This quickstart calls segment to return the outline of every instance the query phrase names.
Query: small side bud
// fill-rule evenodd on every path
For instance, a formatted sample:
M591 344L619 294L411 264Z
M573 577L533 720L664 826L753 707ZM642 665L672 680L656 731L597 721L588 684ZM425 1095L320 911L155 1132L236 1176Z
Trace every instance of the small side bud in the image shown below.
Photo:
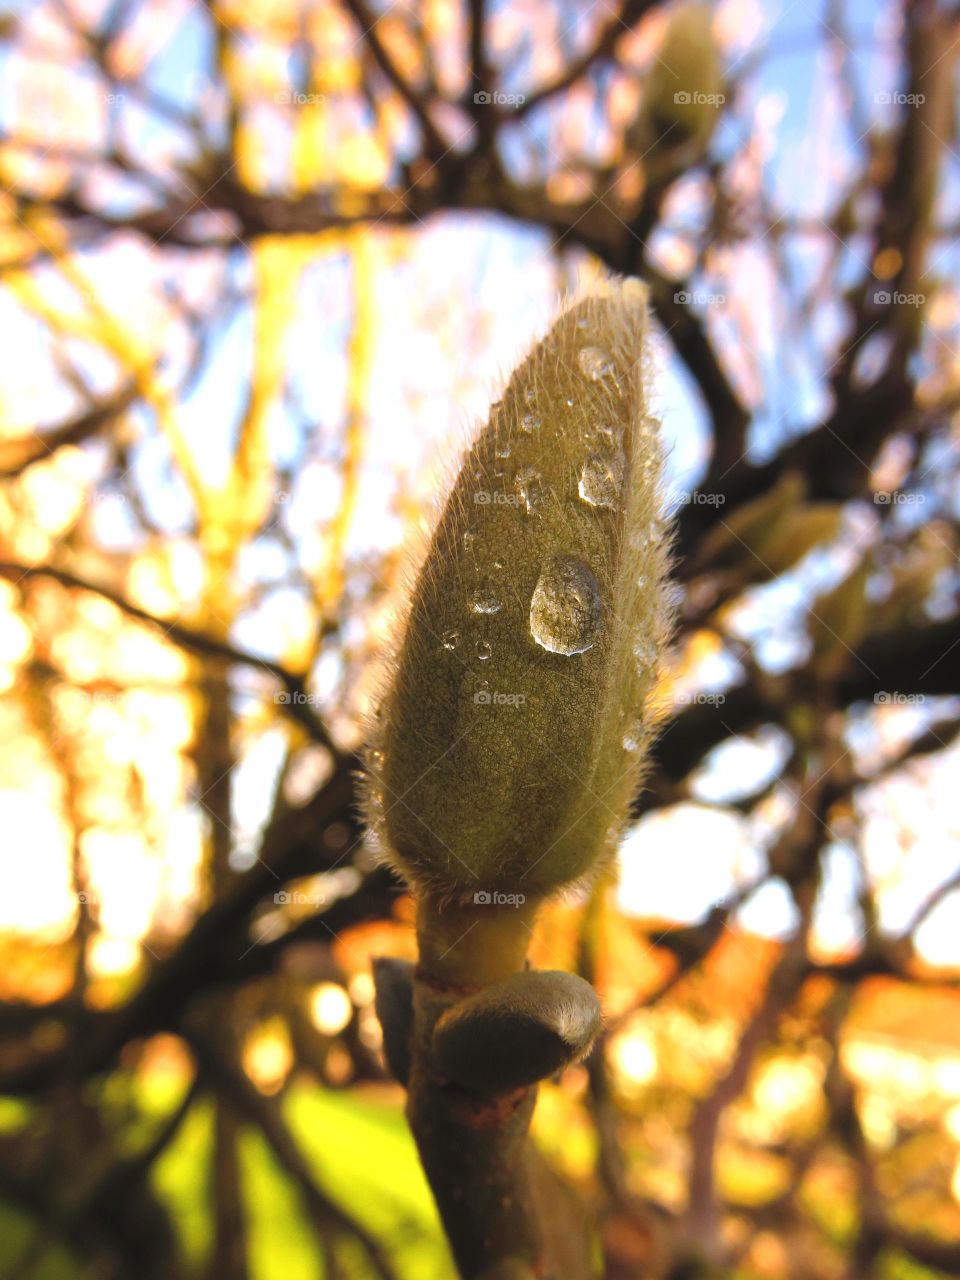
M392 1075L401 1084L406 1085L409 1077L411 1049L410 1045L413 1023L413 979L414 967L410 962L392 957L375 957L373 961L373 973L375 989L375 1011L382 1027L384 1056Z
M521 972L457 1003L439 1018L433 1033L433 1061L443 1076L472 1091L489 1095L505 1093L535 1083L587 1054L601 1026L600 1002L592 987L578 976L561 971Z

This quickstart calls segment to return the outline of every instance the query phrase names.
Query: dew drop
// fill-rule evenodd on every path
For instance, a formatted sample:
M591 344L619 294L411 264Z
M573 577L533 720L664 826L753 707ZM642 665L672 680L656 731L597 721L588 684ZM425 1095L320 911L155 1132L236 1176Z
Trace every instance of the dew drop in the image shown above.
M642 636L635 641L633 652L637 662L638 669L642 674L655 666L657 659L657 652L656 647L648 637Z
M463 535L463 547L465 551L470 551L475 543L476 535L470 531L466 531Z
M542 504L545 494L542 476L536 468L525 468L518 472L515 478L515 488L517 495L524 504L527 513L532 513Z
M507 438L502 438L497 442L495 450L495 457L504 459L509 457L511 453L511 442Z
M491 657L492 649L490 644L485 641L479 641L476 645L476 655L479 661L487 661Z
M610 356L600 348L593 346L584 346L578 354L578 362L581 372L590 380L596 382L608 377L614 372L614 363Z
M455 650L460 641L460 633L455 630L448 630L442 634L442 643L444 648L448 650Z
M592 506L616 509L620 500L625 476L626 460L621 450L614 454L594 454L588 457L583 466L579 480L578 491L582 500Z
M497 559L493 561L493 569L498 572L503 570L505 566L504 560Z
M549 652L570 655L585 652L593 646L601 614L600 588L595 576L583 562L571 556L557 556L542 570L531 600L530 613L530 632L536 643Z
M575 405L575 401L573 397L565 397L565 403L567 407L572 407Z
M487 587L481 585L472 595L470 599L470 608L475 614L489 615L497 613L502 608L502 603L496 595Z
M539 430L542 424L542 420L538 415L531 413L526 413L521 420L521 430L526 434L532 434Z
M623 748L630 753L638 752L643 744L643 730L642 726L639 722L635 722L628 727L623 737L622 742Z
M535 404L538 398L536 389L531 387L526 390L524 398L527 404Z

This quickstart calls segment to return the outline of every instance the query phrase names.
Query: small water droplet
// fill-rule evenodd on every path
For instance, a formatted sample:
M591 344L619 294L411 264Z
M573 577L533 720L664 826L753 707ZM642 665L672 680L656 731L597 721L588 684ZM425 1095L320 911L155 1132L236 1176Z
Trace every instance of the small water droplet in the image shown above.
M542 476L536 468L525 468L518 472L515 478L515 489L518 496L524 503L527 513L532 513L542 504L545 494Z
M470 608L475 614L490 615L497 613L502 608L502 603L492 591L487 586L481 586L474 591L470 599Z
M629 726L622 739L622 744L625 750L631 753L638 751L643 744L644 737L642 724L635 722Z
M525 395L525 400L527 404L534 404L537 400L538 397L536 389L531 387L526 390Z
M595 429L597 440L604 446L609 449L619 446L621 442L621 433L620 429L608 424L600 424Z
M577 329L582 331L585 330L589 327L589 322L586 316L581 316L576 322Z
M614 372L614 363L610 356L600 348L593 346L584 346L578 354L578 362L581 372L590 380L596 382L608 377Z
M593 646L601 614L601 597L599 583L587 565L572 556L557 556L542 570L531 600L530 613L530 632L536 643L549 652L571 655L585 652Z
M470 531L466 531L463 535L463 546L465 551L470 551L475 543L476 535Z
M510 440L505 437L501 437L497 442L495 449L495 457L504 459L510 456L512 449Z
M476 645L476 655L479 661L487 661L491 657L492 651L491 645L485 641L479 641Z
M541 418L537 414L528 413L523 416L521 423L521 430L526 434L532 434L539 430L542 424Z
M565 401L566 407L572 407L575 405L575 401L573 397L566 397Z
M493 569L497 571L502 571L505 566L504 561L500 559L493 560Z
M592 454L584 463L579 480L578 491L582 500L592 506L616 509L622 493L626 466L626 458L620 450L613 454Z
M645 636L641 636L636 639L633 651L640 671L645 672L656 664L657 658L657 650L652 640Z
M443 647L448 650L455 650L460 641L460 633L455 630L449 630L443 633L442 640Z

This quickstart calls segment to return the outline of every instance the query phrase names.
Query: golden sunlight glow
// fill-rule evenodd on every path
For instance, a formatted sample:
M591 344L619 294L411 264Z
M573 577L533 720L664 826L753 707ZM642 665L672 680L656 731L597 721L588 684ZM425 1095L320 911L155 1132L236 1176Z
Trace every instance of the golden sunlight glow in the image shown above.
M648 1031L636 1030L621 1034L615 1038L610 1047L611 1060L614 1070L627 1086L644 1086L655 1078L658 1068L658 1058L655 1044Z
M259 1090L266 1094L276 1093L281 1088L293 1066L294 1060L293 1051L286 1025L279 1016L262 1024L249 1034L243 1047L242 1058L244 1070Z
M334 1035L346 1027L352 1017L353 1007L350 997L344 988L338 984L330 982L318 984L311 996L310 1003L311 1018L318 1030L327 1035Z

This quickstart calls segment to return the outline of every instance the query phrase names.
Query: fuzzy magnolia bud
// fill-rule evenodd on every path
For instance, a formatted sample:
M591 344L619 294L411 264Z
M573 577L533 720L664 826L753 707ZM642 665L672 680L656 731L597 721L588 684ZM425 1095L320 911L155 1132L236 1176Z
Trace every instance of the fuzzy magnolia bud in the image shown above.
M628 135L631 146L643 154L645 167L653 178L663 178L672 168L681 169L700 160L705 153L719 117L719 109L723 102L723 75L719 50L711 30L712 15L709 6L698 2L680 5L669 20L660 49L647 75L639 114Z
M461 466L422 563L368 758L370 815L384 853L409 879L449 899L485 901L500 892L540 897L588 873L620 833L652 729L651 698L667 626L664 585L667 550L657 511L661 456L656 424L648 417L645 391L646 291L638 281L603 282L568 306L514 374Z
M712 528L703 540L697 562L698 569L733 569L745 581L762 581L786 572L816 546L837 537L842 517L842 505L828 502L805 503L806 483L798 473L788 472L769 491L742 505L728 517Z

